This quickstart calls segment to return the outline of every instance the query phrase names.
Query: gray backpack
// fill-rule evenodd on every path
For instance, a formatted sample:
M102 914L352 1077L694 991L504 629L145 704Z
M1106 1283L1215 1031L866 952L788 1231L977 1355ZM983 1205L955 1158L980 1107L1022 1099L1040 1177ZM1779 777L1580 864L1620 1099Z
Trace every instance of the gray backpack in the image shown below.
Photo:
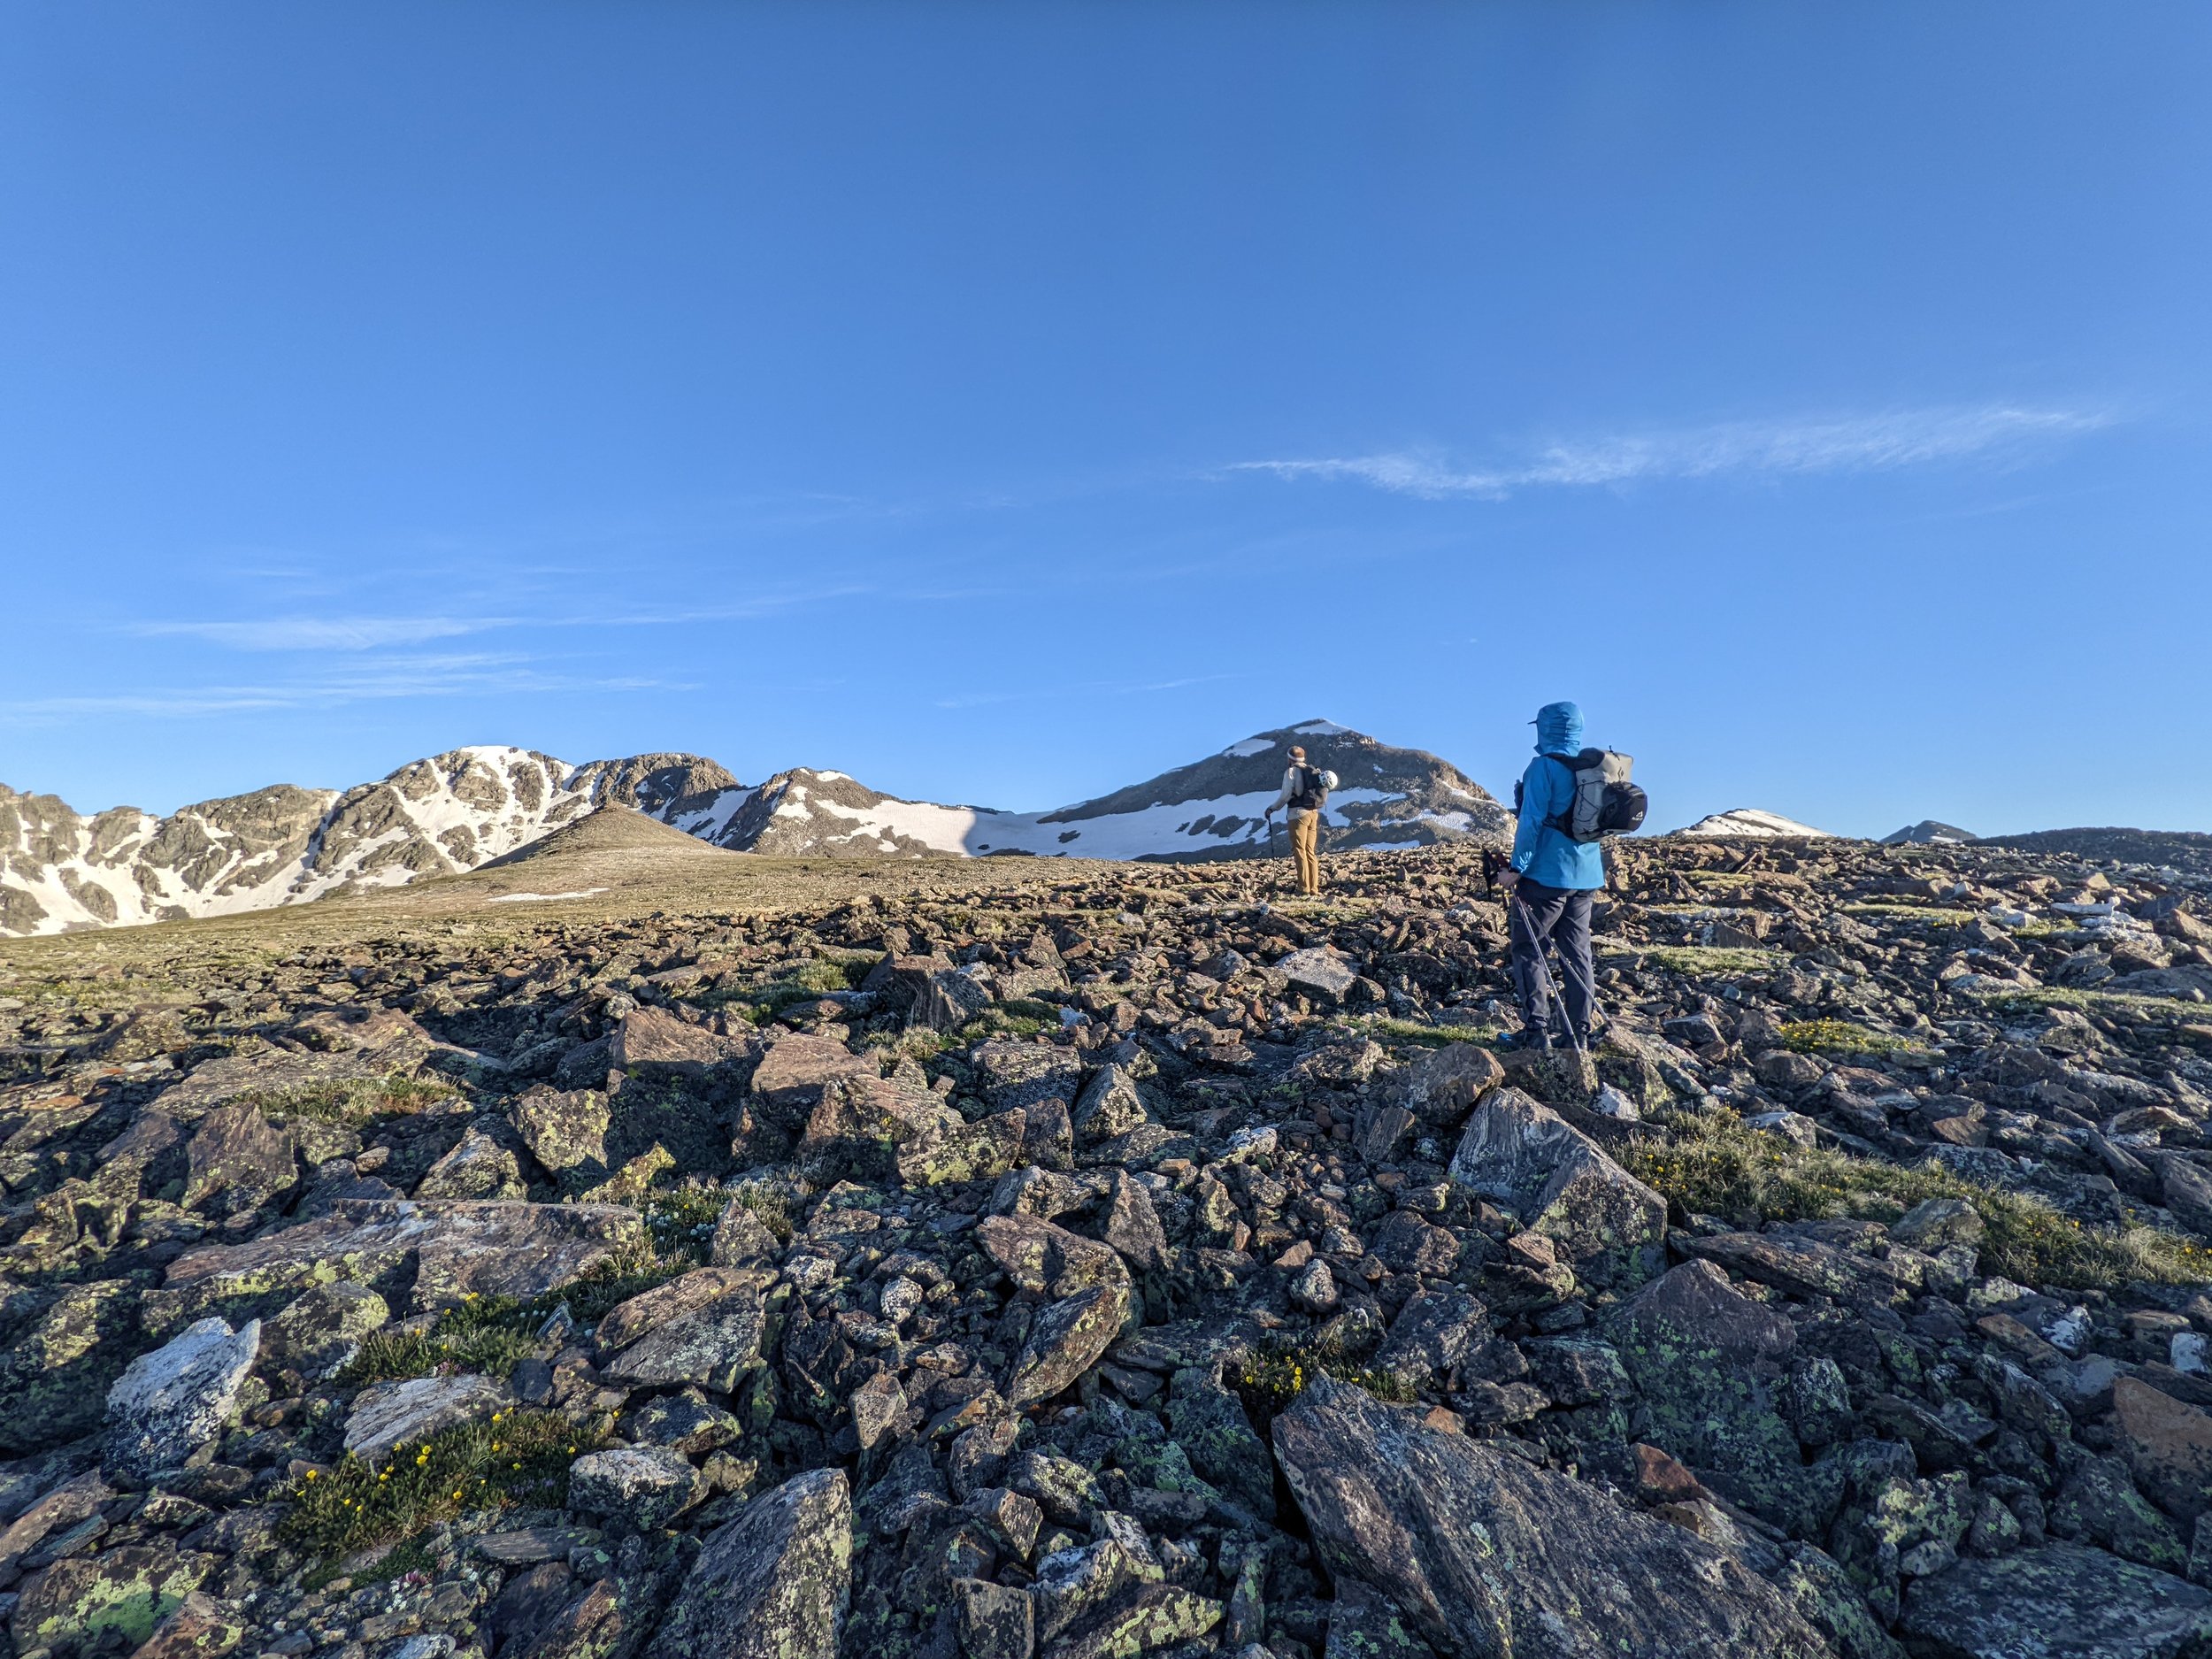
M1608 836L1632 833L1646 820L1648 799L1641 788L1631 781L1632 757L1599 749L1584 749L1576 757L1548 756L1568 771L1575 790L1568 806L1547 823L1576 843L1595 843ZM1517 815L1521 804L1521 787L1517 783L1514 801Z

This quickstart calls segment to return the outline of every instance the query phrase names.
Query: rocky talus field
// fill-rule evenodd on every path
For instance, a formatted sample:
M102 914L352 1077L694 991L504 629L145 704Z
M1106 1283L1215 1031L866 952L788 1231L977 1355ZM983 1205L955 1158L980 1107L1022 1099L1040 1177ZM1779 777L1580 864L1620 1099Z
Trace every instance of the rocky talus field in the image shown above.
M2172 870L1976 844L1682 840L1624 844L1599 929L1607 1027L1586 1059L1506 1049L1504 918L1470 845L1337 856L1321 901L1289 896L1281 865L842 860L827 868L723 852L647 820L511 864L281 912L0 943L0 1616L12 1655L417 1659L1737 1659L1746 1655L2167 1659L2212 1653L2212 882Z

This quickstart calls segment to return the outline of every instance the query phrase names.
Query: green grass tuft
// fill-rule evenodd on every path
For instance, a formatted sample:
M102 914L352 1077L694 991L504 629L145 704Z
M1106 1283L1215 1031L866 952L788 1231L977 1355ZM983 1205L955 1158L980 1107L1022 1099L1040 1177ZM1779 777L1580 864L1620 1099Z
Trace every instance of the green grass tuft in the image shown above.
M1691 975L1742 976L1768 972L1782 964L1783 953L1770 949L1690 946L1649 946L1638 952L1649 964L1675 972Z
M557 1412L518 1409L497 1414L489 1422L451 1428L395 1453L380 1471L349 1455L329 1471L310 1474L292 1483L286 1494L292 1506L280 1524L279 1535L303 1551L326 1561L415 1534L424 1527L472 1509L499 1509L514 1502L558 1509L565 1505L569 1464L577 1455L595 1448L598 1441Z
M1316 1378L1323 1376L1361 1387L1378 1399L1403 1403L1416 1399L1415 1391L1400 1379L1389 1373L1364 1369L1308 1346L1273 1347L1251 1353L1228 1374L1230 1384L1263 1432L1265 1422L1287 1407Z
M1825 1148L1809 1148L1746 1128L1732 1112L1713 1111L1685 1123L1669 1139L1625 1148L1621 1160L1632 1173L1688 1211L1717 1216L1748 1228L1766 1221L1850 1217L1889 1223L1927 1198L1961 1199L1975 1207L1987 1229L1980 1248L1981 1269L2034 1287L2108 1288L2134 1281L2185 1284L2212 1282L2212 1250L2155 1228L2116 1232L2084 1226L2038 1198L1977 1186L1932 1162L1909 1168Z
M380 1380L426 1376L447 1369L503 1378L536 1347L535 1333L551 1310L504 1296L473 1296L441 1314L427 1332L380 1331L369 1335L339 1378L342 1386L357 1386Z
M296 1118L326 1123L363 1123L375 1118L417 1114L434 1102L454 1096L458 1091L450 1083L395 1075L378 1079L322 1082L280 1089L248 1090L234 1097L233 1102L254 1105L273 1119Z
M1902 1051L1914 1047L1906 1040L1847 1021L1831 1018L1787 1023L1779 1027L1785 1047L1801 1053L1878 1054Z
M1500 1033L1495 1026L1438 1026L1388 1017L1376 1016L1361 1022L1363 1029L1376 1038L1391 1038L1437 1049L1459 1042L1486 1043L1496 1041Z

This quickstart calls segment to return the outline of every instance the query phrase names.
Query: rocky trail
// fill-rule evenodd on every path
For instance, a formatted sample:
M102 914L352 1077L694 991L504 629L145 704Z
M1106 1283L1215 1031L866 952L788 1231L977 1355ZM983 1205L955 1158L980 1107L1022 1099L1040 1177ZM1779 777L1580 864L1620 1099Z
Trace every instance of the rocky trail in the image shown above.
M935 1655L939 1659L1579 1659L1587 1655L2139 1658L2212 1655L2212 883L2177 871L1978 844L1681 839L1624 845L1598 932L1608 1025L1588 1059L1506 1051L1505 923L1469 846L1334 856L1321 902L1286 898L1279 864L980 864L798 884L787 902L625 904L549 863L452 879L509 883L534 902L322 908L0 946L0 1613L13 1654L441 1659Z

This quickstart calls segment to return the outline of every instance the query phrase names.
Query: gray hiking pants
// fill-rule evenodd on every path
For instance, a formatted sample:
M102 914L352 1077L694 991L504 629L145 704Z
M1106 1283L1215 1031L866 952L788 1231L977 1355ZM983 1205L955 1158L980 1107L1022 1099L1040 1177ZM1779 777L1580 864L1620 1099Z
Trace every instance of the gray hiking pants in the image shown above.
M1592 949L1592 890L1555 888L1523 879L1509 903L1511 943L1510 972L1524 1023L1532 1033L1547 1035L1554 1041L1587 1044L1595 992ZM1562 1025L1550 993L1550 979L1542 959L1548 940L1557 949L1566 1023Z

